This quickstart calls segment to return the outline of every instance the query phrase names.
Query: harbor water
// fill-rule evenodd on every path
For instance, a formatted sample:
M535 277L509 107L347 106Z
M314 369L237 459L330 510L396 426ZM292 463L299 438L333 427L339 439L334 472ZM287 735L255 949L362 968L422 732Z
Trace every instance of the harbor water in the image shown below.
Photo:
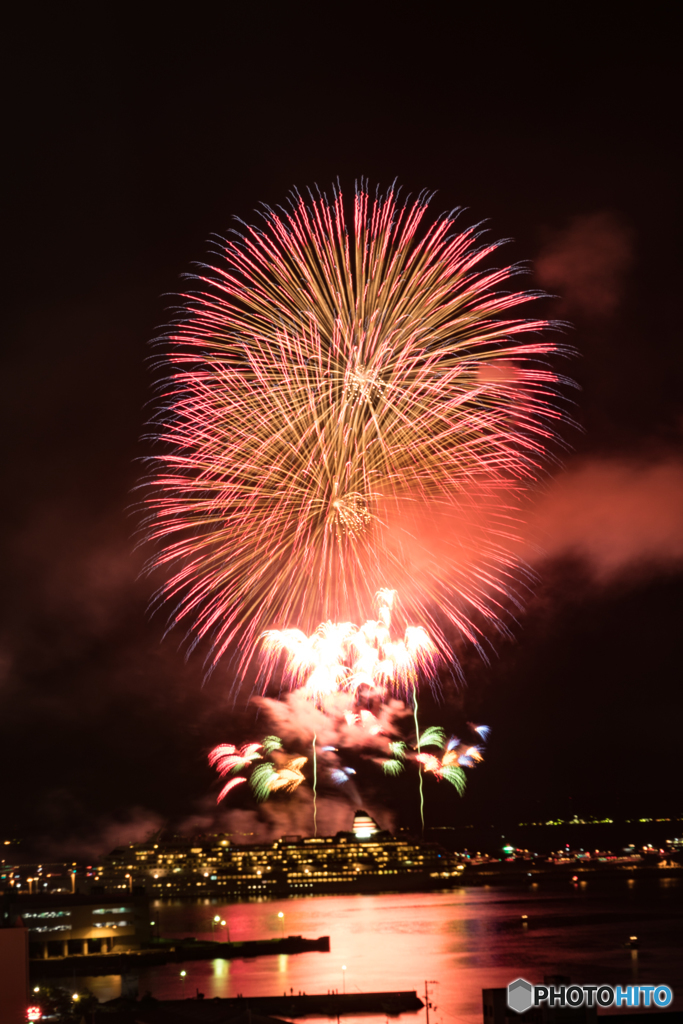
M482 1024L481 988L501 987L520 976L538 984L546 974L565 974L578 984L666 984L674 989L674 1010L683 1004L683 879L624 877L585 882L555 881L517 887L487 886L424 894L340 895L229 903L209 899L158 901L151 906L156 929L163 937L245 940L285 935L330 936L330 952L267 956L253 959L195 961L147 969L122 983L161 999L191 998L199 991L207 998L307 992L417 990L424 1000L425 982L433 1005L429 1024L445 1024L449 1021ZM122 979L112 977L73 980L76 987L85 985L103 1000L120 995ZM405 1022L425 1019L425 1012L405 1016ZM212 921L217 914L226 927Z

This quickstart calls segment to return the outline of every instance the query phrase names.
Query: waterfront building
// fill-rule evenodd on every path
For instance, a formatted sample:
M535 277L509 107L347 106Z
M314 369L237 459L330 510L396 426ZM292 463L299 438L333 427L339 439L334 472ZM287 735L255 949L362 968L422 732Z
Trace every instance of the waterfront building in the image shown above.
M84 955L134 949L148 945L151 937L149 918L149 900L144 896L127 894L127 898L99 898L83 894L37 895L6 893L3 899L3 919L18 921L27 931L30 957L47 959L52 956Z
M435 843L424 843L410 837L382 832L366 812L358 811L351 832L341 832L331 837L284 836L269 844L236 844L228 834L134 843L119 847L101 860L94 872L92 893L139 891L158 897L177 895L218 895L228 897L267 895L279 896L332 892L364 892L400 889L406 891L446 887L454 883L464 869L460 860Z

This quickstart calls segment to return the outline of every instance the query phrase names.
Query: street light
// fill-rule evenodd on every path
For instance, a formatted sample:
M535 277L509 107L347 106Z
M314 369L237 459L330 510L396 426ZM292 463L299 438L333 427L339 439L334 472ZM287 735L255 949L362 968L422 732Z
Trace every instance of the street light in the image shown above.
M347 969L347 965L342 965L343 990L343 994L345 994L345 973Z
M182 981L182 990L183 1000L185 997L185 981L187 973L184 969L180 971L180 977Z
M130 873L126 873L125 877L128 879L129 891L132 896L132 876Z
M283 940L285 936L284 927L284 914L281 910L279 913L278 911L278 918L280 919L282 927L282 934Z
M226 940L224 941L230 942L230 936L229 927L226 920L221 920L220 923L222 927L226 928Z

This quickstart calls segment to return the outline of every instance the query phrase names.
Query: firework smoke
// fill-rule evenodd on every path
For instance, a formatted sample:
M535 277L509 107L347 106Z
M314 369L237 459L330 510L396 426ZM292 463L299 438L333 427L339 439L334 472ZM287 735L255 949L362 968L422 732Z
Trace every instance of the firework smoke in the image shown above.
M341 763L342 750L354 748L367 760L380 765L385 775L397 777L411 761L417 765L421 822L424 831L424 773L430 773L438 780L448 780L461 795L465 786L465 769L482 760L480 746L467 746L453 736L448 742L442 726L432 726L420 734L417 697L419 677L433 668L434 649L427 632L419 627L408 627L403 642L391 639L391 612L396 593L384 590L377 594L378 618L358 628L349 623L325 623L310 637L295 629L265 633L263 640L268 679L281 655L284 659L283 679L292 689L278 700L256 697L277 729L286 733L287 741L310 748L312 759L313 831L317 836L318 774L337 787L353 785L357 770ZM254 767L249 781L257 800L264 801L277 792L293 793L306 780L303 770L309 757L285 755L281 737L270 734L259 743L249 743L239 749L230 744L219 745L209 754L209 763L216 766L221 776L247 769L252 762L267 756L272 758ZM415 747L400 738L402 721L408 714L414 719ZM244 777L232 779L218 794L219 803ZM411 708L391 696L397 681ZM486 740L488 726L470 725L480 738ZM424 748L438 748L441 757ZM358 702L372 703L373 711Z
M393 714L385 713L383 731L366 732L362 740L349 734L345 727L346 713L340 713L339 704L333 712L314 709L315 718L309 720L308 725L324 723L328 738L334 737L336 744L317 745L317 733L312 734L311 748L315 754L307 770L307 756L286 754L281 743L271 750L272 761L264 761L253 768L250 779L251 788L258 802L262 802L279 793L292 794L306 781L312 785L313 832L317 829L317 787L320 781L329 787L351 787L350 796L358 803L366 799L359 796L356 784L358 772L341 761L345 751L354 750L361 761L379 766L385 775L397 778L412 765L416 766L420 798L420 815L424 829L424 804L423 777L430 774L438 781L449 781L461 796L465 787L465 768L472 768L483 760L481 744L471 745L452 736L449 740L443 727L433 726L416 735L412 743L399 737L406 717L412 717L411 712ZM307 746L306 725L301 723L300 712L310 706L299 693L287 695L283 701L259 699L261 706L281 723L288 719L292 745ZM246 778L238 776L219 792L218 803ZM209 754L209 763L219 766L221 745ZM340 699L351 705L352 697L340 694ZM266 740L250 746L266 748ZM488 732L487 727L478 727L483 732ZM304 773L312 769L311 778Z

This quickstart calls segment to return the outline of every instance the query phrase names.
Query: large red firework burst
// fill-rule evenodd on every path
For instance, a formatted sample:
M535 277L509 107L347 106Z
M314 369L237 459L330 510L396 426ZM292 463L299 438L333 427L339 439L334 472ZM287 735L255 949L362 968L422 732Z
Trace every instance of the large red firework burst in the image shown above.
M484 243L478 227L456 230L456 211L428 221L428 195L403 203L394 187L372 199L363 183L355 192L352 227L348 226L342 193L292 195L287 209L263 209L263 227L245 225L223 243L214 264L196 276L197 291L186 295L178 320L164 339L169 366L156 425L159 447L151 480L148 525L158 548L152 564L168 569L159 595L173 604L172 621L187 621L196 638L211 637L214 662L236 640L246 652L263 629L295 624L310 632L322 619L355 620L381 587L400 591L405 619L429 623L438 639L445 620L476 643L481 615L495 620L517 570L510 546L509 494L538 476L559 414L554 401L557 378L542 361L559 346L541 334L549 323L510 314L536 293L509 290L509 280L523 268L488 269L488 258L501 243Z

